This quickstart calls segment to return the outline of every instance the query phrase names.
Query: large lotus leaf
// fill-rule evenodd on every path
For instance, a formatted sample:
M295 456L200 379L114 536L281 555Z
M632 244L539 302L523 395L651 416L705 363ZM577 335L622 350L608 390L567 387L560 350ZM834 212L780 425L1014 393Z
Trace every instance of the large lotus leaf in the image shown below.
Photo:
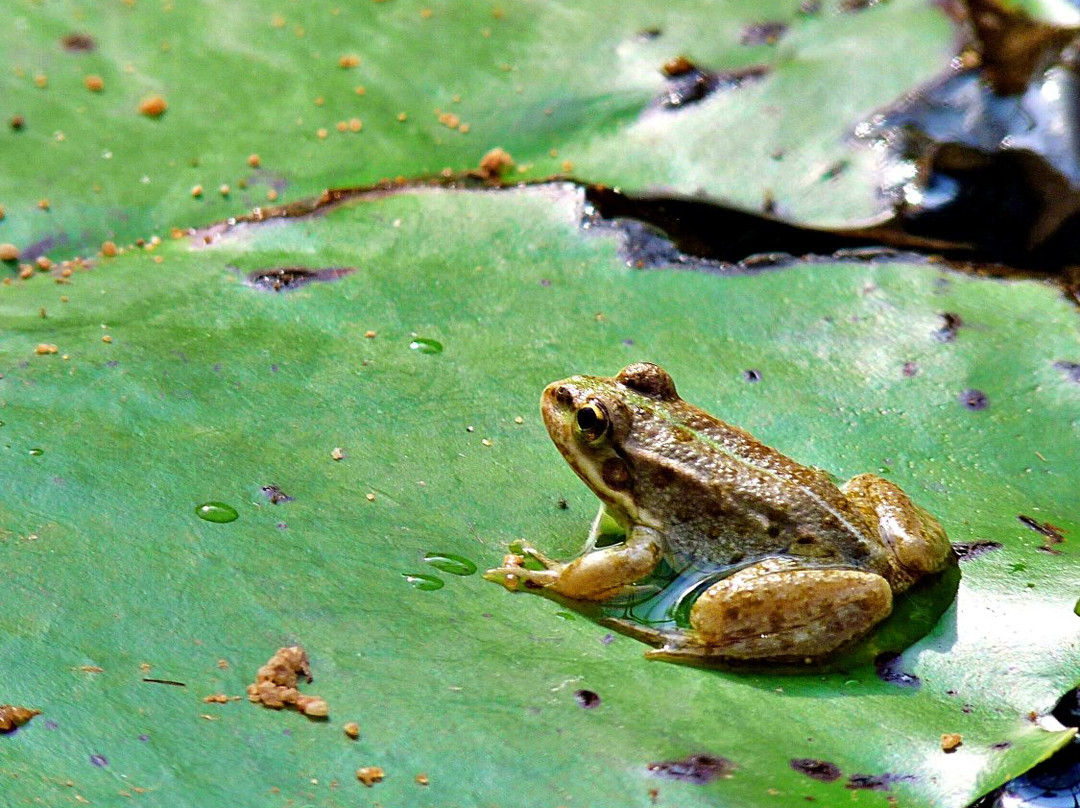
M271 190L281 202L315 195L325 188L474 167L489 148L502 147L515 156L527 179L565 173L634 190L720 197L753 208L772 198L781 212L822 222L845 221L875 213L872 153L849 137L857 122L945 67L955 44L944 12L920 0L897 0L855 12L830 3L803 14L794 2L593 2L417 3L404 0L382 3L141 2L97 4L0 0L0 119L0 203L5 209L0 236L32 257L45 251L56 257L95 253L105 238L124 243L178 226L205 224L265 203ZM726 84L700 102L665 110L657 104L672 88L661 67L681 55L708 72L764 66L767 73L736 88ZM140 102L160 95L169 107L159 118L139 114ZM740 44L757 33L779 37L775 44ZM95 93L84 84L90 75L101 80ZM781 22L787 29L753 26Z
M498 192L420 191L366 197L307 218L248 224L121 255L55 284L46 274L0 286L0 567L0 664L4 701L44 711L0 744L0 782L7 804L112 804L125 793L142 805L354 805L361 796L386 805L763 805L839 804L857 795L863 805L959 806L1044 758L1072 736L1037 724L1080 672L1074 611L1078 573L1071 540L1057 546L1016 519L1019 513L1074 535L1080 388L1060 362L1080 359L1074 312L1049 285L972 279L926 263L818 264L745 276L627 268L612 232L582 230L580 191L557 186ZM875 470L894 480L942 520L955 542L998 541L1003 547L966 562L955 607L893 666L906 676L878 676L872 666L797 675L712 671L643 660L643 645L538 598L425 564L426 553L462 555L481 568L498 564L509 543L523 538L558 556L577 551L596 503L550 444L535 409L544 384L575 372L609 373L644 358L670 369L683 396L801 460L843 476ZM303 688L329 700L328 723L239 701L207 705L206 695L239 696L274 649L297 642L309 651L316 680ZM277 294L246 285L243 274L278 267L355 270ZM726 775L707 783L657 778L648 767L697 755L727 759ZM237 509L229 524L200 520L195 508L213 500ZM387 778L362 795L353 770L380 765ZM439 590L414 588L406 574L438 578ZM272 484L294 499L274 505L260 489ZM942 752L942 733L963 735L958 751ZM354 743L340 729L350 719L362 728Z

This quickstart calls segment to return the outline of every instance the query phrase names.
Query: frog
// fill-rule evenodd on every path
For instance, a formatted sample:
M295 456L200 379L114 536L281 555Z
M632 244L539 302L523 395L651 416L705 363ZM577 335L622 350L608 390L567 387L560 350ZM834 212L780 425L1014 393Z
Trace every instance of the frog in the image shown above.
M549 384L542 393L540 411L550 438L573 470L602 503L581 555L561 562L528 545L506 556L502 566L487 570L485 577L511 590L530 589L566 603L612 603L634 594L665 559L674 567L690 563L727 571L700 593L690 608L688 626L659 629L639 627L626 631L656 647L645 656L690 664L710 660L759 663L822 660L856 643L888 616L898 595L956 564L956 556L940 522L891 481L873 474L859 474L839 486L823 469L803 465L734 426L681 399L670 374L654 363L636 362L612 377L577 375ZM624 535L617 543L600 545L603 522L613 520Z

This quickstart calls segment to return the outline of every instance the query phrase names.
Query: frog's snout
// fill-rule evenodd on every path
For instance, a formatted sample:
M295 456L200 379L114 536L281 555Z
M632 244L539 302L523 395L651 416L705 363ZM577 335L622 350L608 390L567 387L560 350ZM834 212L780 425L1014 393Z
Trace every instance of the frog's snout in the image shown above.
M572 415L584 401L584 393L572 378L550 384L544 390L541 397L541 414L546 427L552 438L558 442L568 437Z

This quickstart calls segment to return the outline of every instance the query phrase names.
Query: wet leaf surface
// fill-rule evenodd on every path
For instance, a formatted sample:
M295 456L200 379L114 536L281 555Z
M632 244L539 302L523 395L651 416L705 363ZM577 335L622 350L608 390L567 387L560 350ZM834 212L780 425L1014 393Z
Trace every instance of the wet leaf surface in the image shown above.
M841 803L857 788L860 804L960 806L1040 761L1072 736L1036 724L1077 681L1075 498L1078 387L1055 363L1080 354L1073 309L1054 288L1038 282L972 279L923 262L827 263L742 275L627 268L615 232L584 230L582 192L555 186L501 192L430 190L364 196L315 216L248 224L129 251L63 278L60 268L0 288L0 563L6 571L0 637L6 700L43 713L4 739L0 783L11 803L111 802L138 789L141 805L356 804L358 767L382 769L369 794L388 805L426 800L466 805L506 801L628 806L653 804L770 806ZM684 397L798 459L844 478L866 470L885 474L941 519L953 541L1002 545L965 561L957 601L928 636L877 672L872 663L813 676L717 672L644 661L645 647L539 598L510 594L464 569L496 566L510 543L524 538L560 558L580 548L596 504L550 444L535 409L541 387L575 372L608 374L643 358L670 370ZM328 721L205 696L239 696L275 648L303 645ZM269 295L244 283L247 272L291 266L352 267L355 273ZM1039 552L1046 538L1017 520L1017 513L1060 530L1059 556ZM235 512L233 521L205 521L195 510L206 505ZM942 311L960 318L955 340L941 341ZM983 390L988 405L974 410L960 400L964 390ZM961 733L964 744L950 755L940 749L942 734ZM340 728L353 720L361 729L354 742ZM687 777L655 778L653 765ZM292 498L274 504L268 485Z

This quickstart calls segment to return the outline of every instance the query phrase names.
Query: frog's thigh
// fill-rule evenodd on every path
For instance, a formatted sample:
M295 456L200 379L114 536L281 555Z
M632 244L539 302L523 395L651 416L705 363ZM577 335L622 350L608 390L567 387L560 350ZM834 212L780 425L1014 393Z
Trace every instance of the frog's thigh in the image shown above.
M840 488L846 497L864 516L870 525L875 525L883 543L890 548L899 564L913 579L943 570L948 564L951 557L951 548L943 528L934 517L913 503L902 489L891 482L871 473L855 476Z
M798 568L778 559L756 564L716 583L701 595L691 610L690 620L696 635L695 642L707 646L704 654L751 660L782 656L817 656L829 653L845 643L864 634L874 625L890 614L892 607L892 592L887 580L876 574L853 569Z

